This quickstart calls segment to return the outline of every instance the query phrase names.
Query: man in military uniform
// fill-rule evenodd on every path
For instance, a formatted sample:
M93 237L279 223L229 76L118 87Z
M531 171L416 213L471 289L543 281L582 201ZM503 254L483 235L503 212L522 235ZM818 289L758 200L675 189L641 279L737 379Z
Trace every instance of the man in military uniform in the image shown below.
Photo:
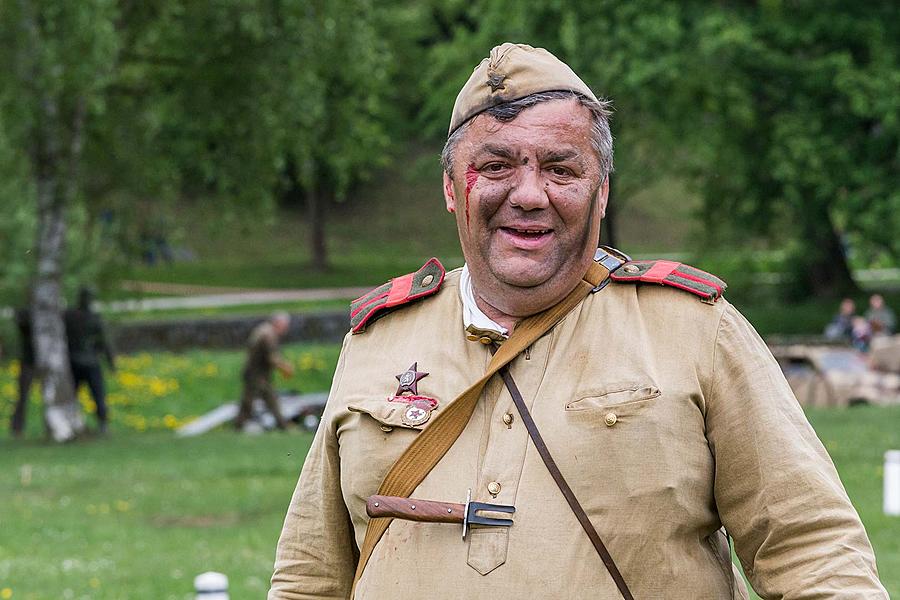
M253 402L257 398L261 398L275 419L277 428L284 430L288 427L287 421L283 418L272 381L273 369L278 369L284 376L289 377L293 374L293 368L279 353L279 340L288 330L290 323L290 316L283 312L277 312L268 320L256 326L252 331L248 341L246 362L242 372L243 388L239 411L234 423L237 430L242 430L245 422L252 417Z
M732 566L727 532L753 587L764 598L888 598L878 579L870 543L832 464L762 340L722 294L724 282L695 268L669 261L629 261L612 249L597 252L596 243L606 204L612 159L609 108L565 65L545 50L504 43L477 67L457 98L443 159L446 207L454 214L466 265L447 274L436 260L361 297L351 307L352 331L345 339L325 413L305 463L278 544L269 599L469 599L746 598L747 590ZM473 501L515 506L512 525L472 528L461 541L458 527L417 517L427 506L412 498L443 502L451 521L469 489ZM402 518L368 517L381 504L370 497L406 487ZM442 441L438 435L463 412L461 406L472 407L464 426ZM442 453L425 452L442 443Z
M87 384L96 407L99 430L102 434L107 431L108 413L105 398L105 387L100 357L105 358L110 368L115 370L115 357L108 339L102 319L92 308L93 293L89 288L83 287L79 290L77 306L66 311L64 317L72 375L76 392L82 383Z

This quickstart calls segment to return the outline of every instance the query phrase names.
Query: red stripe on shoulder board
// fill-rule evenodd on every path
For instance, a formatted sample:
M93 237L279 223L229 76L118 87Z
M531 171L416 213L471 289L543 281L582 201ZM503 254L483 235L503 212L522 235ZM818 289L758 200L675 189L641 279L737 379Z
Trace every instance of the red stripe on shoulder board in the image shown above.
M663 260L659 260L641 276L640 280L646 282L662 284L665 278L683 264L678 262Z
M385 306L387 308L399 305L407 301L410 294L415 273L411 273L400 277L394 278L389 292Z
M716 283L711 279L704 278L698 277L694 275L678 271L676 274L681 277L695 282L704 284L715 289L720 297L724 291L722 287Z

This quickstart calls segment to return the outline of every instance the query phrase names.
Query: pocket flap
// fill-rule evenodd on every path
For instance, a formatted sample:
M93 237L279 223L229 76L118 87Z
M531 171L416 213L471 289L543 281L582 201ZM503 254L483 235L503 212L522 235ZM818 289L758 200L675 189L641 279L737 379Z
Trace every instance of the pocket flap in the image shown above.
M350 411L369 415L381 424L392 427L399 427L409 429L421 430L424 424L414 426L404 423L402 419L404 413L410 405L402 402L392 402L386 399L362 399L349 402L347 408Z
M661 393L660 389L653 384L627 382L613 384L579 394L578 398L566 404L566 410L572 411L587 410L594 408L604 408L637 402L658 397Z

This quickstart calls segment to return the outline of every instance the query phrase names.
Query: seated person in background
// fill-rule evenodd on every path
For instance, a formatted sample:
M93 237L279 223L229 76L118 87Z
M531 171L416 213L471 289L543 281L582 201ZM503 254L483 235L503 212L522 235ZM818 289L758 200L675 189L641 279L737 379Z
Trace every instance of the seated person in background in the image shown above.
M866 312L865 317L870 327L873 336L882 335L891 335L895 332L896 326L896 317L892 309L885 305L883 297L879 294L873 294L869 300L870 309Z
M841 340L852 341L853 325L852 320L855 314L856 310L855 302L849 298L844 298L841 302L839 312L826 327L824 331L825 337L832 340Z
M853 316L851 322L851 345L861 352L868 352L873 333L869 323L864 317L858 316Z

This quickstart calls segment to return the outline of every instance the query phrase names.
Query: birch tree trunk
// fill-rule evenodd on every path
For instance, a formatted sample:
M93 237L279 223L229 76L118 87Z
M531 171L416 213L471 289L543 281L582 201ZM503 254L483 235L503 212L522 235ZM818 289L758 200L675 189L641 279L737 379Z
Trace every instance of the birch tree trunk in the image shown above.
M33 332L37 372L41 385L44 408L44 420L49 434L55 442L63 442L71 440L84 431L84 419L74 393L62 312L61 268L63 256L66 227L64 209L53 201L58 182L50 180L38 181L39 214L37 247L38 255L38 267L32 298Z
M41 384L45 424L50 435L57 443L71 440L84 431L84 419L76 399L71 372L63 317L62 280L66 233L66 209L76 196L78 168L82 149L82 133L86 112L86 102L80 97L70 115L63 116L60 111L59 100L47 86L49 66L43 54L42 34L33 4L27 0L20 0L24 38L25 75L39 107L30 157L36 184L38 211L37 251L38 265L32 292L32 327L36 358L36 371Z

